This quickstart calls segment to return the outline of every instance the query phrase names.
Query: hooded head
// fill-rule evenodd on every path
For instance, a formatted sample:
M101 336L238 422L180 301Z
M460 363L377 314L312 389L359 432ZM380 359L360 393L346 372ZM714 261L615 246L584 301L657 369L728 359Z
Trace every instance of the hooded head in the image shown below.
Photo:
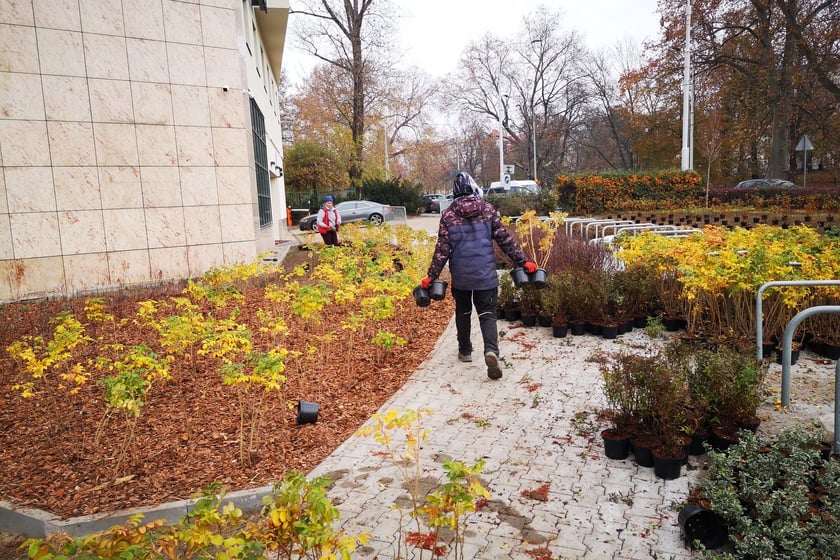
M330 195L328 195L324 197L324 202L333 202L333 197Z
M469 196L478 194L482 191L471 176L465 172L458 172L453 181L453 197L456 199L463 196Z

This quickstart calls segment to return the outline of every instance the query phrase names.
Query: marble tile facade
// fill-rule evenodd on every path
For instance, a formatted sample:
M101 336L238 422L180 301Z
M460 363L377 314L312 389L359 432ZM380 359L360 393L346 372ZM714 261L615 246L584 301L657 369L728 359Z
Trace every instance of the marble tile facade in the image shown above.
M245 60L240 52L242 2L231 0L118 0L106 4L98 0L3 0L0 4L0 301L77 293L110 287L171 280L201 274L211 267L250 260L258 254L259 226L248 98L242 92Z

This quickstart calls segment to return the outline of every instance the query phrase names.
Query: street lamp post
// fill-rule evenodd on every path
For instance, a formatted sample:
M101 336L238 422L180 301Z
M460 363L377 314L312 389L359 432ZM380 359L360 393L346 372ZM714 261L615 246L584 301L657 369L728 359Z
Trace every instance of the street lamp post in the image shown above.
M538 181L537 166L537 152L536 127L536 123L535 108L532 102L532 130L533 152L533 178L536 183Z
M686 0L686 35L684 59L683 98L683 114L681 164L681 170L688 170L692 168L690 138L691 133L690 122L691 115L690 111L691 99L690 67L691 45L691 5L690 0Z
M499 178L500 183L504 185L504 160L503 137L503 125L502 116L503 104L501 95L499 92L499 110L497 111L498 115L498 126L499 134L498 132L499 150L499 169L500 173Z
M532 139L533 161L533 178L536 183L538 181L537 164L537 150L536 127L536 120L535 107L532 96L531 100L532 120ZM538 44L542 47L542 38L537 38L531 41L531 45ZM542 52L540 52L538 67L537 69L539 74L542 68ZM541 79L541 75L537 75L534 79ZM535 83L535 89L536 87L536 81Z

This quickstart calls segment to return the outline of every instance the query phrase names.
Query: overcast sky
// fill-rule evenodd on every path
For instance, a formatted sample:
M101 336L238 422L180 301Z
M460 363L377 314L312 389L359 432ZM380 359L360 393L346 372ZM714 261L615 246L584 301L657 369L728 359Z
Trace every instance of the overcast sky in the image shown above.
M656 38L659 30L659 18L655 11L657 0L393 0L401 17L397 23L399 30L398 38L406 66L418 66L433 77L440 77L455 70L458 61L467 44L480 39L487 33L503 38L513 38L514 32L522 28L523 16L534 12L540 4L561 12L561 25L565 31L575 30L582 34L590 48L597 49L611 46L619 39L630 38L640 45L643 40ZM313 61L293 46L294 15L292 15L283 64L293 84L298 83L307 76Z

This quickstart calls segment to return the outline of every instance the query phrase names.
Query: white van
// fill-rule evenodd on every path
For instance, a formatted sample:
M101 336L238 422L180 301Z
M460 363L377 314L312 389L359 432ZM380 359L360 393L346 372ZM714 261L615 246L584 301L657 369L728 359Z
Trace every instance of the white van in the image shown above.
M513 180L507 185L499 181L493 182L492 181L486 195L530 194L537 195L541 192L539 186L532 180Z

